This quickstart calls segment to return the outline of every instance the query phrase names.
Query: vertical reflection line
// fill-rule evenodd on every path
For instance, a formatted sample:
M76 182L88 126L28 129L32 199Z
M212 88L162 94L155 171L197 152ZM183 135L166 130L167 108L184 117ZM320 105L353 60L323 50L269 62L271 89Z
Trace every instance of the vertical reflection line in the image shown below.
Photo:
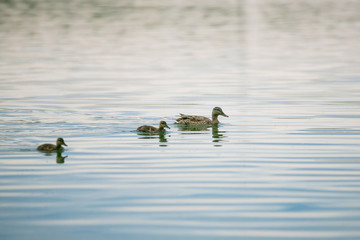
M256 59L257 51L258 51L259 31L258 26L259 28L260 17L258 9L259 1L257 0L246 0L244 8L245 8L245 40L246 48L245 53L246 57L245 61L247 65L246 74L249 81L251 78L251 71L256 66L253 66L254 62L254 59Z

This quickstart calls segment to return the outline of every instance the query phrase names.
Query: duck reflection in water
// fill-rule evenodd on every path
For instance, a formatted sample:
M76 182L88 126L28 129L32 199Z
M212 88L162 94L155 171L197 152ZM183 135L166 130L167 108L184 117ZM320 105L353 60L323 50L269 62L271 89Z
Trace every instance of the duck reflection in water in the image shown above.
M207 125L190 125L178 124L177 126L179 130L184 132L180 134L209 134L210 129L211 127L212 135L212 141L214 144L214 146L218 146L216 147L222 146L221 142L224 142L224 139L222 139L227 137L223 134L227 132L225 131L219 131L219 124Z
M138 133L138 135L142 135L142 136L138 138L141 139L159 139L159 144L160 142L159 146L166 147L167 145L166 143L168 142L165 132L162 133L155 134L143 133Z
M224 142L223 138L227 137L223 134L227 132L225 131L219 131L218 126L218 124L214 124L212 127L212 135L214 146L219 147L223 145L218 143L223 142Z
M69 157L67 156L62 156L62 152L61 151L57 151L56 162L58 164L64 164L65 162L65 158Z
M63 151L59 150L57 151L56 152L56 163L59 164L64 164L65 162L65 158L69 157L67 155L65 156L62 155ZM53 156L55 152L54 151L52 152L44 152L45 154L43 155L48 156Z

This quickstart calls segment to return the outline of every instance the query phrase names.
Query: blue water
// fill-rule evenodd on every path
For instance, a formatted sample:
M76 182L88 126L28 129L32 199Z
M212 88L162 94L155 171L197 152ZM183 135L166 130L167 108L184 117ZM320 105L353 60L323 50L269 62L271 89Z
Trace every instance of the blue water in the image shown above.
M88 239L356 239L360 239L360 13L360 1L283 1L279 0L235 1L105 1L77 1L66 2L48 1L0 2L0 239ZM179 113L209 116L214 106L220 106L230 118L219 117L220 126L198 129L187 129L174 123ZM156 125L164 119L171 128L165 135L140 135L134 130L141 125ZM63 137L68 146L62 154L45 154L35 150L42 143L54 143L57 137Z

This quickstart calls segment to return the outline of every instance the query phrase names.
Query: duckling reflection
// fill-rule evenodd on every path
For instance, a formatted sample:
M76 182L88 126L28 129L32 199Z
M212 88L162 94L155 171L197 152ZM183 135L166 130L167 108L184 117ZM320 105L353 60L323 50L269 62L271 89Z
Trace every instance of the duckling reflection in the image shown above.
M159 146L164 147L168 146L167 145L166 143L168 142L166 136L165 138L165 134L159 134L159 142L163 144L159 144Z
M159 139L159 143L163 143L158 146L167 146L167 144L166 144L168 141L165 133L153 134L146 134L142 133L144 134L138 134L143 136L138 138L141 139Z
M212 126L212 133L213 143L219 143L224 141L223 138L224 138L227 137L222 134L227 132L225 131L219 131L218 126L218 124L216 124ZM214 144L214 146L223 146L220 144Z
M58 150L57 152L56 150L56 163L59 164L64 164L65 162L65 158L69 157L66 155L67 156L62 156L63 151L62 150ZM44 156L49 156L49 157L53 156L55 152L54 151L52 152L43 152L44 154Z
M62 152L61 151L57 151L56 162L58 164L64 164L65 162L65 158L69 157L67 156L62 156Z

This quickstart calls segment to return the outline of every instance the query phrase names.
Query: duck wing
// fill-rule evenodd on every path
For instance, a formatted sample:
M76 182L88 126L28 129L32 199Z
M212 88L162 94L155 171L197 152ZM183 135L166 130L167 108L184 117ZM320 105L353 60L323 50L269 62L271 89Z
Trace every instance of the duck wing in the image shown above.
M188 115L182 114L180 112L180 119L179 117L176 121L181 124L211 124L211 120L209 118L201 116L192 115Z
M37 150L42 151L52 151L56 150L56 146L52 144L44 144L40 145L37 149Z
M138 126L137 131L144 132L150 132L148 133L156 132L158 129L156 127L145 125L139 127Z

